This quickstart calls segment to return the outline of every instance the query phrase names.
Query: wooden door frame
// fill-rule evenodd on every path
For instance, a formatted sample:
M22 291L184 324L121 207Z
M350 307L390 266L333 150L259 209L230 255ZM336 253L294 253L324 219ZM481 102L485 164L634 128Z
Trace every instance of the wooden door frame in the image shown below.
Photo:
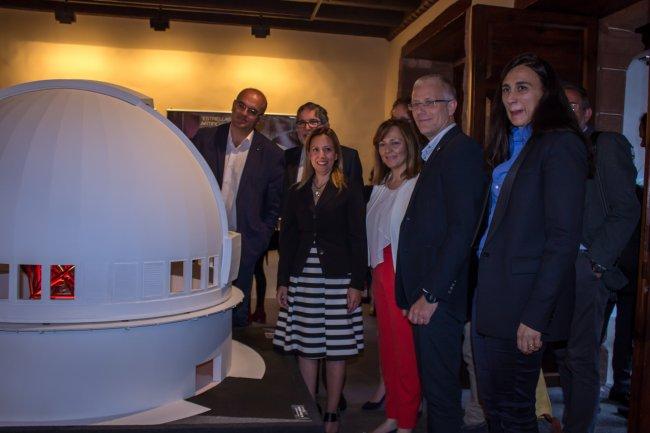
M628 432L633 433L644 433L650 431L650 341L650 298L649 293L650 285L650 152L646 144L645 161L644 188L641 221L641 231L639 261L639 267L635 321L634 350L633 361L630 414L628 420ZM650 26L646 25L641 28L646 46L650 39ZM646 137L649 137L650 125L646 120ZM650 109L650 88L649 86L648 99ZM650 15L650 3L648 14Z
M428 24L419 32L404 44L401 50L398 74L398 96L403 97L400 91L404 86L403 78L404 74L403 68L404 60L412 58L412 53L416 51L419 47L435 38L453 22L467 14L472 2L471 0L459 0L447 8L438 16L434 20ZM425 59L435 61L437 59Z

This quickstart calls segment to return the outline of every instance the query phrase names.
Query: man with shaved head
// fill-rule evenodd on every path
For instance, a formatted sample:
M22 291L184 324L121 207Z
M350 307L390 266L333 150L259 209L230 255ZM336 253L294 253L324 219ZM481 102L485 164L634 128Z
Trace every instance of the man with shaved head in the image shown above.
M250 306L250 295L255 264L260 256L265 252L278 220L283 183L284 163L283 152L266 137L254 129L267 107L267 99L259 89L247 88L239 92L232 105L231 122L216 127L200 128L193 140L196 146L212 170L220 186L227 213L229 230L241 233L242 249L238 276L234 283L244 294L244 301L233 311L233 325L239 327L248 325L248 317Z
M462 425L461 390L459 379L461 360L461 341L467 308L469 259L475 231L480 219L487 178L483 168L482 147L464 133L453 121L457 103L454 87L441 75L428 75L415 81L409 106L418 129L429 141L420 153L424 162L401 225L397 257L395 290L397 303L408 315L414 329L414 338L422 388L427 404L428 433L459 433Z

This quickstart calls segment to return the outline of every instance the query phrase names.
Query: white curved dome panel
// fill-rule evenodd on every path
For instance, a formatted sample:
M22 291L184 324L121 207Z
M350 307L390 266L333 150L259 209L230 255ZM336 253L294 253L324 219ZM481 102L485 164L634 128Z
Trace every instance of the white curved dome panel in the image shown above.
M225 293L214 274L220 271L223 260L230 260L226 215L216 181L207 165L191 143L178 129L132 94L105 84L76 80L53 80L23 85L0 91L0 264L10 264L8 299L0 301L0 321L51 322L123 320L174 314L207 307L223 300ZM75 265L74 298L65 300L50 298L49 283L51 265ZM43 299L27 299L18 292L26 277L21 273L22 265L42 265ZM172 290L174 265L176 270L177 288Z

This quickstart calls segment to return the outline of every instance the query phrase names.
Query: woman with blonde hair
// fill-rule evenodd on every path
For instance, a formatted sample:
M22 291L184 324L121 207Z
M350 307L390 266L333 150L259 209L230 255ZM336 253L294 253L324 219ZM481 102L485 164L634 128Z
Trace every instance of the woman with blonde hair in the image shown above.
M293 353L298 356L300 371L311 395L315 396L318 373L318 359L324 359L327 379L327 401L324 417L326 433L338 432L338 407L345 376L345 360L359 354L364 349L361 307L361 291L365 278L367 259L365 220L365 206L361 187L353 183L348 183L342 169L342 154L340 142L333 130L326 126L314 129L305 144L309 162L305 167L301 181L290 188L283 213L280 235L277 300L281 307L273 343L276 348L285 353Z

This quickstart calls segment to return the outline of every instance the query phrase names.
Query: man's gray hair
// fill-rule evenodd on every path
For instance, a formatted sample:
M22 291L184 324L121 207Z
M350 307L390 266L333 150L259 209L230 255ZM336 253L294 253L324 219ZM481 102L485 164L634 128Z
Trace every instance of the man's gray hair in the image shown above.
M445 77L439 74L430 74L418 78L414 83L413 88L425 85L429 85L433 83L437 83L441 85L446 98L457 100L456 91L454 85Z
M310 101L305 103L299 107L297 111L297 115L300 115L301 112L307 110L314 110L316 116L324 126L325 125L329 124L328 114L326 109L320 105Z

